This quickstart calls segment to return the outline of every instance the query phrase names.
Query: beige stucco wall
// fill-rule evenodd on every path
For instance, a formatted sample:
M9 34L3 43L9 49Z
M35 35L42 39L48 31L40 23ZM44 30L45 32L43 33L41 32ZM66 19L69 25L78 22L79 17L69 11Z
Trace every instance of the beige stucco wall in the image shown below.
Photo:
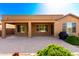
M34 31L35 25L31 24L34 23L54 23L54 36L58 36L58 34L61 30L62 32L62 24L66 22L75 22L76 24L76 33L72 33L72 34L77 35L79 34L79 19L73 16L69 15L64 17L64 18L58 20L54 17L56 16L52 16L48 15L50 16L26 16L28 17L24 16L16 16L18 17L14 16L7 16L3 18L3 22L7 24L7 23L14 24L12 23L17 24L23 23L21 24L27 23L28 30L26 34L25 32L26 37L27 35L30 36L31 36L35 34L35 33L38 34L38 33ZM49 26L49 30L52 30L50 28L50 24ZM51 33L49 32L51 31L47 32L47 33ZM3 34L4 36L4 31ZM44 34L46 34L45 32ZM58 18L59 18L59 17L58 16ZM4 26L4 25L3 24L3 26ZM12 27L12 26L11 25L11 27ZM4 28L3 27L3 29L4 29Z
M22 24L22 23L19 24L15 24L16 26L15 31L15 35L23 36L27 36L28 34L28 27L27 29L28 25L27 23ZM25 33L21 33L17 32L17 25L25 25L26 26L25 29L26 27L26 32Z
M50 36L51 34L51 23L33 23L32 26L32 35L35 36ZM39 24L44 24L48 26L48 29L47 30L49 31L45 32L37 32L36 29L36 25L41 25Z
M75 17L71 16L67 16L63 18L57 21L56 21L54 25L55 25L54 28L54 36L58 36L58 34L61 30L62 32L62 24L66 22L75 22L76 24L76 33L72 33L72 35L78 35L79 33L79 19Z

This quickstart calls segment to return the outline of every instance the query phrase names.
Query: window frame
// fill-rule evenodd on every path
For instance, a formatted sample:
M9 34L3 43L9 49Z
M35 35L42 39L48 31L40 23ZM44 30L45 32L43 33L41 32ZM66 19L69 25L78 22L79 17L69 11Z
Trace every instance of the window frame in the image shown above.
M36 31L39 32L48 32L48 25L44 24L37 24L36 27Z
M70 29L71 31L70 31L71 33L76 33L76 23L75 22L66 22L62 24L62 31L65 31L68 32L69 31L68 28L70 27ZM74 26L73 24L75 24ZM70 23L70 24L69 23ZM68 25L69 24L69 25ZM74 28L73 27L74 27Z

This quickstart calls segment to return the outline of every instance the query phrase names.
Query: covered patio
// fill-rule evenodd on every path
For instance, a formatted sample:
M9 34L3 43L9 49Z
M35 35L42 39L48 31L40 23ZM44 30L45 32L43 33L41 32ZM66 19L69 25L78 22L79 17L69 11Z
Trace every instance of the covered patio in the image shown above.
M46 21L42 22L37 22L39 21L35 22L36 21L32 22L22 21L23 22L19 21L14 21L16 22L10 21L3 21L2 24L2 38L4 38L8 36L7 34L11 33L12 31L13 35L24 36L32 38L30 37L35 36L54 36L54 22L46 22L48 21L44 22ZM11 29L7 28L10 30L7 30L6 25L7 24L15 25L13 26L16 28Z
M56 31L56 25L55 25L56 19L60 18L62 15L53 15L53 16L52 15L4 15L2 20L2 38L5 38L6 37L6 24L12 24L15 25L15 28L14 33L19 35L19 34L22 34L21 36L24 34L24 35L26 35L27 37L32 37L32 36L40 36L41 35L41 36L54 36ZM19 31L19 27L21 27L22 28L22 31ZM18 33L18 32L21 32L21 33ZM25 28L25 30L23 28ZM22 25L22 26L19 26ZM42 25L42 26L41 25ZM21 29L20 29L21 30ZM23 31L24 30L24 31ZM55 30L55 31L54 30ZM22 33L23 33L23 34Z

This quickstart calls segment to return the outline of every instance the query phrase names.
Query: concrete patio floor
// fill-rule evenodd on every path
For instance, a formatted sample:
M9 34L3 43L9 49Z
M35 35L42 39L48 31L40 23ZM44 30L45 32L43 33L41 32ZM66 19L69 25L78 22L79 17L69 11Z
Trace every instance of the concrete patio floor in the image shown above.
M49 44L57 44L64 47L68 49L73 53L78 53L79 52L79 48L75 46L69 44L59 39L52 37L31 37L33 38L23 37L14 36L10 36L4 39L0 38L0 53L12 53L16 52L25 53L35 53L36 51L45 47Z

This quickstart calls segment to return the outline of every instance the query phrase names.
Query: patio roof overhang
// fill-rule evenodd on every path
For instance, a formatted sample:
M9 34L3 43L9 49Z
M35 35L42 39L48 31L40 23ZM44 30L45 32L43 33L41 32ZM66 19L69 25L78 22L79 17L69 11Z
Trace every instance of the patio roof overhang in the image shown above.
M55 20L64 16L62 15L32 15L28 16L22 15L11 15L9 16L8 14L7 16L3 16L3 20L1 21L8 21L12 22L10 21L18 22L23 21L21 22L25 21L23 22L27 21L26 22L30 21L35 22L41 21L41 22L46 21L50 22L48 21L57 21Z

